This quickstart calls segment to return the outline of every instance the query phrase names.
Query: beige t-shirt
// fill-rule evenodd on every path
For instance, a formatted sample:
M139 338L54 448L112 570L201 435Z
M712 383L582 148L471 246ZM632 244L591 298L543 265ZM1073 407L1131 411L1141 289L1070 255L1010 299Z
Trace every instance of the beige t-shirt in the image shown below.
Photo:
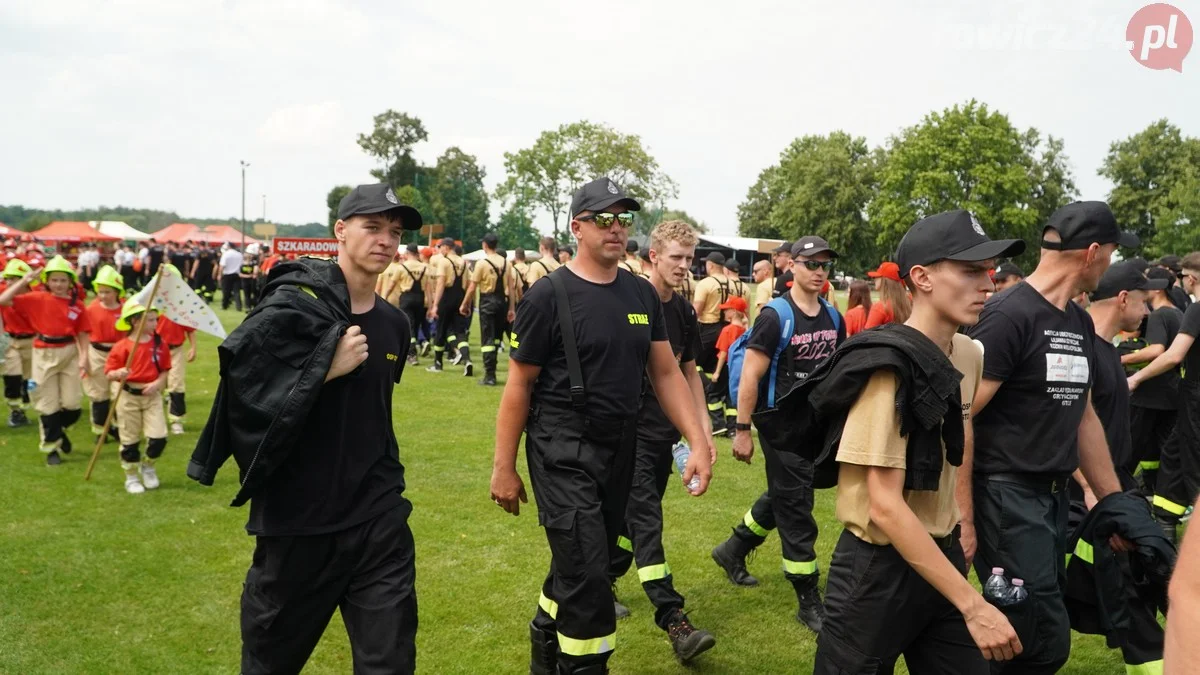
M466 269L466 263L458 256L452 253L450 256L436 256L431 259L431 265L437 270L437 274L445 288L449 288L454 285L456 276L459 276L459 286L466 289L468 272Z
M531 287L536 281L545 276L559 267L560 263L550 258L544 257L530 263L525 277L526 283Z
M476 283L480 292L485 294L496 292L498 273L507 276L511 273L511 269L504 258L496 253L485 256L485 260L477 262L471 276L471 280Z
M756 285L755 296L755 307L760 308L771 301L774 284L774 277L770 277Z
M644 276L642 262L636 258L627 258L619 262L618 265L637 276Z
M894 372L882 370L873 375L848 414L837 457L840 464L835 515L852 534L871 544L888 545L891 540L870 520L867 475L869 466L904 469L906 464L907 439L900 436L900 418L894 404L898 383ZM956 468L943 459L943 465L937 491L904 491L904 499L930 535L940 538L950 534L959 520L959 511L955 500ZM983 349L979 343L961 334L955 334L949 359L963 376L960 386L964 424L969 424L970 407L982 377Z

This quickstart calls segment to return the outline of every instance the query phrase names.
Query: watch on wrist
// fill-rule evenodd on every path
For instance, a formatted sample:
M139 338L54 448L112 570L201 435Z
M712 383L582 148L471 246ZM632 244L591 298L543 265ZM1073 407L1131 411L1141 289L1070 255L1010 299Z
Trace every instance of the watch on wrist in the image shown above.
M752 427L750 423L745 423L735 422L735 431L750 431Z

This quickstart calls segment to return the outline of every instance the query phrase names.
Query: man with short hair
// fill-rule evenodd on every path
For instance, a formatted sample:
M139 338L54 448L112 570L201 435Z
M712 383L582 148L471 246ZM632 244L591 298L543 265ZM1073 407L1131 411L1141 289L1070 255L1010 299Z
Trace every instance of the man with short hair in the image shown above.
M1200 304L1192 303L1185 311L1177 334L1165 352L1128 379L1129 388L1137 393L1145 382L1181 366L1183 371L1178 398L1179 406L1174 429L1163 447L1153 500L1154 514L1170 541L1176 541L1178 527L1188 507L1195 501L1200 490L1200 342ZM1200 252L1192 252L1180 261L1183 290L1190 295L1200 292Z
M560 246L557 250L557 258L560 264L565 264L571 261L574 255L574 250L569 246Z
M1192 302L1191 298L1196 294L1185 285L1177 284L1173 282L1168 291L1169 296L1178 309L1185 311ZM1171 272L1176 279L1183 280L1184 272L1181 258L1176 255L1164 255L1154 264Z
M510 368L498 416L491 492L494 503L515 516L526 499L524 485L515 468L517 446L524 430L530 479L553 557L531 627L531 675L603 674L607 663L614 647L616 619L608 571L625 517L635 453L636 420L645 371L668 419L694 447L683 473L685 483L700 477L691 495L704 494L710 477L709 441L668 338L662 303L650 283L620 270L627 232L640 205L604 176L581 187L572 199L570 228L579 245L579 257L532 287L519 306L514 328Z
M465 362L464 377L472 377L473 365L470 359L467 337L470 319L461 315L459 311L465 297L466 285L466 263L455 251L456 241L444 237L438 244L439 255L432 264L434 295L428 317L438 322L433 342L434 362L426 371L433 372L442 372L444 355L449 345L454 345L461 361Z
M1020 654L1023 645L1004 615L985 600L966 578L967 560L957 533L961 505L955 501L957 475L968 468L973 439L969 409L982 377L984 354L978 343L959 333L960 326L975 323L993 286L989 273L996 258L1025 250L1020 240L990 240L969 211L958 210L929 216L915 224L903 237L895 254L899 271L913 297L912 313L904 323L888 325L861 334L827 367L823 367L796 393L821 404L822 415L842 430L832 449L838 463L836 516L845 526L832 557L827 588L827 620L818 640L814 674L891 672L902 654L910 672L937 675L987 675L989 659L997 664ZM911 422L918 399L939 409L936 426L917 429ZM829 435L814 427L807 432L828 439ZM926 373L923 383L914 373Z
M619 263L619 267L628 271L636 276L643 276L643 265L638 255L639 245L637 241L631 238L626 243L626 252L624 260Z
M707 374L714 372L717 358L716 343L721 331L727 324L719 307L732 293L724 266L726 257L715 250L705 257L705 265L707 276L696 285L693 304L699 323L699 350L697 354L697 367ZM718 382L710 384L708 388L707 403L713 434L724 434L727 429L725 410L725 403L727 383L727 370L723 370L723 375Z
M786 241L773 250L773 262L776 272L772 297L780 297L786 294L793 282L793 276L791 271L792 263L792 243Z
M530 264L527 260L525 249L522 247L516 247L513 252L513 261L512 266L517 282L517 294L516 301L520 300L528 286L525 280Z
M231 303L235 304L237 310L242 311L240 273L243 262L243 255L234 247L229 245L220 257L218 265L221 273L222 309L227 311Z
M996 269L993 277L995 284L995 292L999 292L1023 282L1025 276L1021 269L1012 262L1003 262Z
M804 236L793 245L793 285L783 297L792 316L791 321L769 304L759 313L750 332L739 383L733 454L739 460L750 464L754 451L751 416L775 407L769 396L773 386L776 401L788 393L829 357L846 338L846 327L836 309L818 296L829 276L837 254L824 239L816 236ZM815 549L818 529L813 513L813 464L790 449L773 447L759 430L766 467L767 491L758 498L727 540L712 550L712 557L735 585L752 586L759 582L746 571L746 556L764 542L771 529L779 528L785 577L791 582L799 603L796 619L815 633L820 633L824 619Z
M552 236L543 236L539 241L539 258L531 263L525 275L526 289L530 288L535 282L549 274L561 265L556 258L556 243Z
M409 357L408 365L418 365L417 337L426 314L426 290L429 285L428 267L420 258L418 246L414 243L409 243L404 251L401 261L391 264L380 279L386 279L381 295L390 303L398 307L407 318L411 329Z
M489 232L482 239L484 258L476 263L459 310L460 316L469 317L476 290L479 290L479 315L481 344L485 373L479 384L486 386L496 386L497 352L506 324L515 314L515 292L511 271L505 258L496 252L499 242L496 234Z
M415 669L417 614L413 536L408 523L412 505L403 495L405 479L393 425L393 391L404 370L410 329L402 314L374 293L376 279L392 259L403 231L419 229L423 220L414 208L401 204L388 184L356 186L339 204L334 234L339 246L336 262L306 258L279 264L263 293L260 305L221 345L221 379L211 417L188 467L188 476L209 486L231 452L241 468L241 487L233 504L251 503L247 531L257 539L242 595L242 674L300 673L334 613L338 609L348 632L355 673L413 673Z
M1072 474L1081 485L1087 506L1120 489L1101 423L1090 400L1095 371L1094 326L1088 314L1071 299L1096 289L1118 246L1137 247L1137 236L1120 231L1110 208L1102 202L1075 202L1056 210L1042 230L1040 263L1024 283L992 296L969 334L984 345L983 381L976 393L973 409L976 445L974 467L962 466L959 489L975 509L962 514L962 541L968 562L978 546L974 561L977 573L986 578L994 566L1005 569L1007 576L1023 579L1038 618L1021 638L1026 650L1013 662L1011 673L1054 673L1066 662L1071 648L1069 620L1063 598L1069 503L1066 487Z
M754 306L757 313L763 306L771 300L773 287L773 279L771 274L773 267L771 262L765 259L756 262L753 268L753 279L756 285Z

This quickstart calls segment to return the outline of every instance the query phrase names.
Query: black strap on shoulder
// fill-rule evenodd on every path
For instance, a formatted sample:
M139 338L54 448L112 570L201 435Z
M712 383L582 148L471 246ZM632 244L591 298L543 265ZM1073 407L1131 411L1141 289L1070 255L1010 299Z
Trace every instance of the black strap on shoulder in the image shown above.
M502 263L501 267L498 269L492 261L486 257L482 260L487 263L494 271L496 278L495 285L491 295L498 295L502 297L506 297L506 290L503 284L505 280L503 271L507 269L506 261Z
M551 274L546 277L551 282L555 292L559 325L562 336L567 363L570 388L571 407L578 412L583 412L586 404L586 395L582 371L567 291L560 275Z
M718 279L714 276L713 278L721 289L720 304L724 304L729 298L729 294L730 290L728 282L723 283Z

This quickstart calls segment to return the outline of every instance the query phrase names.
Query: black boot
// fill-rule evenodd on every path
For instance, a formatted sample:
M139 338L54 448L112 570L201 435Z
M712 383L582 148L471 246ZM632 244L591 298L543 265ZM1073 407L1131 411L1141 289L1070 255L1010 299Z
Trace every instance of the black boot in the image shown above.
M8 424L9 427L16 428L29 424L29 421L24 411L19 409L13 409L10 413Z
M530 675L557 675L557 657L558 645L557 636L554 632L540 630L530 623L531 654Z
M678 660L682 663L686 663L697 656L715 646L716 642L715 638L710 632L694 627L682 610L675 610L668 619L667 632L673 649Z
M608 675L609 671L606 665L595 663L581 666L571 667L564 664L559 664L558 675Z
M825 617L825 611L818 584L820 575L812 574L792 582L796 591L799 607L795 618L815 633L819 634L822 630Z
M612 588L612 592L615 616L618 620L629 617L631 613L627 607L621 603L616 593L615 584Z
M746 568L746 558L756 547L734 534L712 550L711 555L713 559L725 572L730 581L735 585L748 587L758 585L758 580L749 574Z

